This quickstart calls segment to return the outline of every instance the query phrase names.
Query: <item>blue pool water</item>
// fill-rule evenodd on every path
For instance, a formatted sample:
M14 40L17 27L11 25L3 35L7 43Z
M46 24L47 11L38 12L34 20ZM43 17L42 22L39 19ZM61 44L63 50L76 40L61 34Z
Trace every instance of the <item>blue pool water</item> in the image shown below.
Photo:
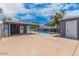
M48 31L39 31L35 33L39 34L52 34L56 32L56 29L54 29L52 30L50 32Z
M41 34L51 34L48 32L38 32Z
M50 34L52 33L46 32L36 32L39 34Z
M49 33L49 31L40 31L37 33L42 34L51 34L56 32L56 29L52 29Z

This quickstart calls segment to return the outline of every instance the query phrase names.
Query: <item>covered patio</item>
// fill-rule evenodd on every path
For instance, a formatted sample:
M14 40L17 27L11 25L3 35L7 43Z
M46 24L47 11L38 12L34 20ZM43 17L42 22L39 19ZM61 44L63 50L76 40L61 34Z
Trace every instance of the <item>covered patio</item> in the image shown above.
M46 26L40 26L40 31L43 31L47 32L52 33L56 32L57 28L56 27Z
M4 31L3 36L6 37L19 34L26 34L30 33L31 29L30 31L30 26L31 26L35 25L30 23L29 25L29 23L21 22L9 21L5 21L3 22L4 28L3 26L4 30L3 33Z

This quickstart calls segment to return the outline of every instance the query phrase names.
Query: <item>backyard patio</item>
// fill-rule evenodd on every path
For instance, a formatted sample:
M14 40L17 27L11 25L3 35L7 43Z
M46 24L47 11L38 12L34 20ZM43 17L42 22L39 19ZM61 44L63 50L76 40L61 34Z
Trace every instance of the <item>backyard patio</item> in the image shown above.
M79 55L79 47L78 40L74 40L65 38L55 37L51 35L37 34L33 34L29 35L20 35L8 37L2 38L0 40L0 55L7 55L11 56L9 55L18 56L25 56L23 55L28 56L58 56L56 55L60 56L64 56L62 55L66 56L75 55Z

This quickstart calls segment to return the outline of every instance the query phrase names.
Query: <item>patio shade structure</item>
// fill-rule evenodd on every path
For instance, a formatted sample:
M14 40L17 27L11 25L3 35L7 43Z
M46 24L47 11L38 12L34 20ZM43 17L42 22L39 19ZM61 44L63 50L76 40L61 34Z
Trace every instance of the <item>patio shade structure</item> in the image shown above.
M0 21L0 37L6 37L19 34L26 34L30 33L30 26L33 26L37 24L23 22L13 21L7 20L5 21Z
M51 32L54 32L54 29L56 29L56 27L46 26L40 26L40 30L44 29L48 30L48 31L50 34L52 29L53 31Z

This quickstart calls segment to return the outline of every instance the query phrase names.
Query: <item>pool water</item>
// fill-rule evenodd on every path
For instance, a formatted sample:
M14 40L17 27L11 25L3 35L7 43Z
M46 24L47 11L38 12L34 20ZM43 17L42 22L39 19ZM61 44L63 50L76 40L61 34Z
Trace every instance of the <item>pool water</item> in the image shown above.
M52 34L52 32L36 32L39 34Z
M51 34L56 33L56 30L51 30L50 32L48 31L37 31L31 33L43 34Z
M42 34L52 34L56 32L56 29L52 29L54 30L49 31L51 32L47 31L40 31L37 33Z

